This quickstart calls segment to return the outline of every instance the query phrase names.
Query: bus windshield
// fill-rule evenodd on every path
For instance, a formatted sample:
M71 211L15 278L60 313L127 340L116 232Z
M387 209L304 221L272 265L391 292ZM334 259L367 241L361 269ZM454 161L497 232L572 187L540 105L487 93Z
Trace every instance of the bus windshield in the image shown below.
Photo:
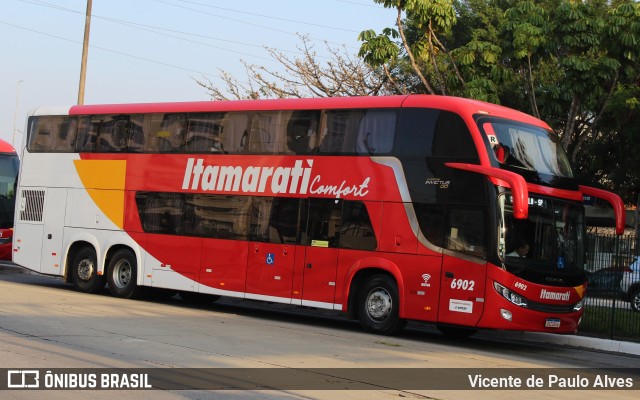
M573 178L573 173L567 155L559 140L555 134L536 126L503 119L485 117L478 120L479 127L487 136L498 161L505 166L534 171L541 174L565 178Z
M581 284L584 277L584 254L583 250L584 230L584 213L580 204L539 196L529 196L529 217L523 220L514 218L512 208L512 196L507 192L499 198L500 215L502 216L498 251L506 269L521 277L534 282L550 285L564 286Z
M0 228L4 229L13 227L15 196L15 187L19 165L19 160L17 155L2 155L0 158Z

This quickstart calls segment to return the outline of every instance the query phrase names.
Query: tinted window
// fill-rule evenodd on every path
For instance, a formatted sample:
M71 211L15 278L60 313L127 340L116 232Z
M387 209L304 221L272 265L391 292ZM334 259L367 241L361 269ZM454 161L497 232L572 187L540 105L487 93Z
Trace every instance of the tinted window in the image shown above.
M251 217L251 240L274 243L299 243L301 230L300 223L300 206L301 200L296 198L283 198L259 197L253 199Z
M457 114L451 112L441 111L435 127L435 132L432 150L433 156L446 157L471 158L478 157L477 151L469 130L463 119Z
M0 157L0 228L9 228L13 226L14 219L16 182L19 166L19 158L15 155L4 155Z
M418 156L422 158L431 155L433 142L436 129L436 124L441 111L434 109L419 109L402 109L396 141L394 154L401 156Z
M273 243L309 245L319 247L341 247L349 249L372 250L377 249L377 242L371 221L364 203L357 201L346 201L331 199L312 199L236 196L146 192L140 192L135 196L142 225L144 231L150 233L171 234L235 240L250 240Z
M414 208L420 229L425 238L432 244L439 247L444 247L445 215L445 208L441 205L418 203L414 203Z
M186 127L186 115L182 113L173 113L169 114L148 114L144 116L144 131L148 133L143 149L145 152L154 153L160 152L167 153L176 153L183 152L184 148Z
M97 132L96 152L122 152L126 150L127 142L130 130L130 115L101 115L92 117L93 130L94 128Z
M193 113L187 115L187 129L185 139L186 152L191 153L200 153L223 152L221 145L222 121L224 117L224 113Z
M78 134L77 139L75 145L75 150L79 152L92 152L95 150L97 134L98 134L99 123L93 123L91 116L79 116L78 119Z
M283 153L286 147L286 125L288 117L290 113L284 112L258 112L253 115L249 137L248 151L251 153L257 153L276 154Z
M342 222L340 232L340 248L367 250L375 250L377 247L377 242L368 212L364 203L356 201L345 201L342 213Z
M250 113L236 113L230 112L225 115L222 121L222 128L220 140L221 146L222 153L246 153L251 117Z
M294 111L287 122L287 145L288 151L297 154L310 154L314 153L317 146L320 111Z
M77 118L66 116L44 116L40 117L34 117L30 120L27 146L29 151L34 152L72 152L77 130Z
M340 235L341 223L341 215L342 201L331 199L310 199L308 209L307 234L307 245L322 247L338 247Z
M127 152L142 152L144 148L145 141L145 132L147 132L145 122L146 122L145 115L141 114L135 114L130 117L129 133L127 145Z
M175 234L182 234L182 222L184 199L184 195L176 193L149 193L141 192L136 195L136 200L143 230L150 233Z
M201 195L187 195L185 201L185 234L190 235L214 238L229 239L246 240L249 232L249 224L251 197L247 196Z
M396 110L374 110L348 110L328 111L326 115L326 122L319 149L319 153L330 154L380 154L389 153L392 148L395 134Z
M446 233L445 247L450 250L467 254L485 259L486 257L485 231L484 214L482 210L464 209L449 209L449 221Z

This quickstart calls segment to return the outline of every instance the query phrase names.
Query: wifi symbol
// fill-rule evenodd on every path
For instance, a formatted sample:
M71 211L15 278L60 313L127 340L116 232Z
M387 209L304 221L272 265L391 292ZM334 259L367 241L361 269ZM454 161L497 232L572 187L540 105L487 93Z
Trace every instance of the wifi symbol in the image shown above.
M428 282L431 277L431 275L429 274L423 274L422 277L424 281L424 282Z

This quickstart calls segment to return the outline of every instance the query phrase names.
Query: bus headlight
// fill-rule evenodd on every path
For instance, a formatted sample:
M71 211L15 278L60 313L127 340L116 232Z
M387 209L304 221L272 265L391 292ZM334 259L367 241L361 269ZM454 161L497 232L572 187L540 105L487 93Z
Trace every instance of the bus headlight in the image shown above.
M584 299L582 299L574 305L573 310L574 311L576 312L581 310L583 308L584 304Z
M494 288L499 294L510 302L520 307L527 308L528 306L526 298L514 292L500 284L494 281Z

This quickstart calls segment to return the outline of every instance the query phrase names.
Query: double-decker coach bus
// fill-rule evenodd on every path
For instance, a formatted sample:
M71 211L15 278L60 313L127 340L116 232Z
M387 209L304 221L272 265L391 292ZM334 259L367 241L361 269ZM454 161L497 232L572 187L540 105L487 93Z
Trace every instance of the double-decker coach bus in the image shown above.
M16 183L19 166L19 158L13 146L5 141L0 140L0 260L10 261L12 258L12 240L14 217Z
M73 106L69 108L40 108L29 117L21 167L13 255L16 263L44 274L63 276L80 291L94 292L107 286L112 295L127 298L138 297L146 287L176 290L186 299L226 296L338 310L358 319L366 330L384 334L398 333L408 319L435 322L442 330L463 333L479 328L575 333L582 313L585 290L583 194L603 198L614 205L618 232L623 231L623 205L618 195L577 184L563 149L545 122L508 108L472 100L440 96L410 95L406 96Z

